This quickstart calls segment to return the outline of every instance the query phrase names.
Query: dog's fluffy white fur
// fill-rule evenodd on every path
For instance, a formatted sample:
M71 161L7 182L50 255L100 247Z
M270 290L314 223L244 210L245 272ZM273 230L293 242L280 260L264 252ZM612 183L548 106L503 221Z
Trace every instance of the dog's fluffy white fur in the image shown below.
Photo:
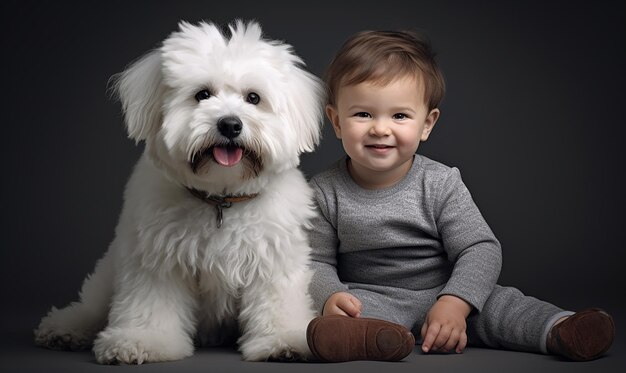
M145 150L126 186L123 209L110 247L81 288L80 300L62 309L53 308L35 331L36 343L52 348L77 349L93 346L97 362L128 364L176 360L192 355L195 340L207 344L219 344L238 328L238 345L244 360L286 359L311 356L306 341L306 326L314 316L307 291L310 274L308 264L310 250L304 229L314 213L312 194L298 166L300 153L313 150L320 140L323 89L319 80L302 68L303 63L288 44L264 39L259 24L235 21L224 34L218 26L204 22L194 25L184 22L158 48L144 56L115 78L115 86L122 104L129 136L137 141L145 141ZM211 195L259 195L223 209L223 226L217 228L217 208L190 193L189 188ZM241 125L224 129L217 124L224 118L235 118Z

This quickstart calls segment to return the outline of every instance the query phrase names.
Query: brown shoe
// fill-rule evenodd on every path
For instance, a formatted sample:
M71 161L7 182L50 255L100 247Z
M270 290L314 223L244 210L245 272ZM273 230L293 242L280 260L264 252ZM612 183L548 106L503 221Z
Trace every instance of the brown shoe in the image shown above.
M382 320L334 315L314 318L309 324L307 330L307 342L313 354L319 359L326 362L340 362L360 360L397 361L401 360L411 353L415 344L415 339L411 332L403 326Z
M570 316L560 323L553 326L548 335L547 342L547 348L550 353L562 356L575 361L587 361L596 359L603 355L610 347L613 341L615 333L615 327L612 317L601 309L591 308L576 313Z

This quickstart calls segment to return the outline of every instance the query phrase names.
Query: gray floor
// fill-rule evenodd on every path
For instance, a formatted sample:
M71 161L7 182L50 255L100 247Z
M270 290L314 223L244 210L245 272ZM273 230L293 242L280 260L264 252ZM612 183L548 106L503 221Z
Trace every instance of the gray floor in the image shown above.
M397 363L375 362L354 362L335 364L305 363L250 363L241 361L240 356L235 350L223 349L198 349L193 357L181 361L169 363L149 364L138 366L103 366L96 363L91 351L77 352L51 351L34 346L32 340L32 329L33 317L22 315L13 318L15 323L2 325L2 338L0 342L0 371L4 373L23 372L61 372L65 373L78 372L84 373L95 372L174 372L178 373L197 372L296 372L300 373L313 372L331 373L336 372L382 373L405 372L507 372L623 372L626 365L626 340L624 340L626 320L623 311L614 315L618 329L615 343L607 355L595 361L582 363L567 362L554 357L535 354L470 347L461 355L423 355L418 348L404 361Z

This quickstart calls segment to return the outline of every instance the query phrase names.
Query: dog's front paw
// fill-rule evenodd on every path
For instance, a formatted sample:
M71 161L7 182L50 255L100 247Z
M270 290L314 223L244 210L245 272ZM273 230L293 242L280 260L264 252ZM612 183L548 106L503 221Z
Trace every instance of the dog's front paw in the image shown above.
M94 352L98 363L105 364L137 364L178 360L192 355L193 351L193 345L189 337L179 334L172 333L171 335L155 331L140 329L130 329L108 328L99 334L94 344Z
M59 310L53 307L47 316L42 319L37 329L34 330L34 336L35 342L38 346L58 350L85 350L91 348L96 332L92 324L84 320L79 313L73 311L72 307Z
M311 358L312 355L305 340L302 344L300 338L294 339L281 339L274 336L262 336L264 337L243 338L239 341L240 345L240 350L245 361L305 361Z
M291 347L286 345L278 346L252 346L248 345L246 346L241 346L240 349L244 360L249 361L279 361L283 362L306 361L311 357L309 352L298 351Z
M272 354L268 360L270 361L289 362L294 362L307 361L309 356L301 354L301 353L290 348L280 351L277 353Z
M104 338L96 341L94 348L94 352L98 363L103 364L141 364L149 361L149 353L145 349L145 347L141 341L121 340L117 340L115 341Z

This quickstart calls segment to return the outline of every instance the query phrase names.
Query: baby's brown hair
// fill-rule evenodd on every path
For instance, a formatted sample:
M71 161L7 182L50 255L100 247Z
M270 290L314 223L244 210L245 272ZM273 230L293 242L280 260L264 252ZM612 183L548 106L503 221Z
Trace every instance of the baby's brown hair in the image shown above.
M336 106L337 91L341 85L349 85L358 84L366 81L381 85L385 85L400 77L409 76L415 77L417 81L423 80L425 101L429 111L438 107L444 95L445 87L443 76L437 65L434 52L428 39L423 35L409 31L363 31L352 36L345 42L327 69L325 77L328 91L328 104Z

